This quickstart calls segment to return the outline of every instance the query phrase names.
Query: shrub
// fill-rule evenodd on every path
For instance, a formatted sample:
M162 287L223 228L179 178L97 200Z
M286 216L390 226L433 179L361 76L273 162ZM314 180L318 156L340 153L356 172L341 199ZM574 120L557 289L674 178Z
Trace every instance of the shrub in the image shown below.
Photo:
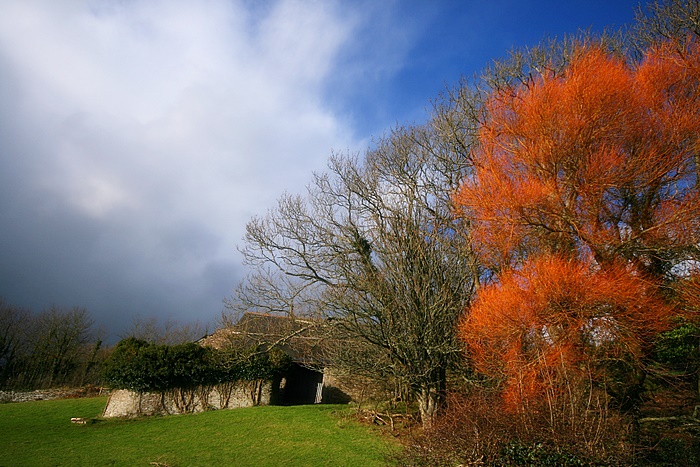
M589 402L561 399L548 403L529 406L526 411L515 413L507 411L499 391L484 387L474 388L470 395L450 395L446 410L433 427L411 441L397 457L398 465L413 466L450 466L461 465L523 466L629 465L634 453L626 437L629 427L625 418L607 408L608 396L602 391L593 391Z
M287 355L276 349L267 351L254 348L231 351L222 351L192 343L173 345L156 345L132 337L119 342L106 363L103 376L108 385L117 389L128 389L140 392L162 392L174 389L193 389L197 387L236 381L248 381L272 378L285 372L289 367L291 360Z
M697 366L700 361L700 328L697 324L689 322L682 322L674 328L659 335L655 343L655 351L656 357L659 361L668 365L674 369L684 371L695 371Z

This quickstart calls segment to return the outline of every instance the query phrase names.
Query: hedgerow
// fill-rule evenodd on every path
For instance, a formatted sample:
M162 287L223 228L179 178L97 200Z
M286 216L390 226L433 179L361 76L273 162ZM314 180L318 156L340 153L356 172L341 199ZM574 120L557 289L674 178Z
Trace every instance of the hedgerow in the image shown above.
M220 350L191 343L175 345L157 345L132 337L120 341L105 364L103 375L105 382L114 389L127 389L139 392L162 392L174 389L188 389L237 381L250 381L262 379L270 379L285 372L292 360L277 349L265 350L250 348L238 350Z

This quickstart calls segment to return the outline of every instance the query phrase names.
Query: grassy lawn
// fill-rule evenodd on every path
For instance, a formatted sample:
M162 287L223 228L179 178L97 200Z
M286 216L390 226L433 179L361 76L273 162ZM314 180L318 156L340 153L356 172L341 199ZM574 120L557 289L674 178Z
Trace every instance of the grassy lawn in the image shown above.
M381 466L390 445L369 428L336 415L345 407L325 405L284 407L269 406L132 420L100 420L88 425L70 424L70 417L97 418L105 406L106 397L0 404L0 466L69 466L73 465L96 466L146 466L151 465L190 466Z

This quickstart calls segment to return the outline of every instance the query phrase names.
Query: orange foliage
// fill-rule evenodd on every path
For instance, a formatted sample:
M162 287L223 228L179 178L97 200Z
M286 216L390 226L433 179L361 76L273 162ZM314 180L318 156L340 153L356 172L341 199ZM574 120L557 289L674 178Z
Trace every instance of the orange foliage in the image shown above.
M659 296L657 282L684 257L678 253L700 244L700 51L693 41L683 45L665 44L649 50L642 62L633 65L598 48L580 48L562 76L538 75L523 84L495 92L485 104L485 119L480 129L480 147L474 152L475 170L455 195L455 203L472 221L472 238L483 263L497 274L494 282L482 288L459 328L459 337L468 345L476 370L504 381L504 398L511 408L522 408L527 402L554 396L571 381L595 380L604 376L605 362L620 359L638 364L655 334L666 329L675 310ZM678 294L687 312L700 297L697 276L688 279Z
M480 130L480 148L474 153L475 171L455 196L455 202L473 222L474 247L486 265L493 268L513 267L531 255L543 252L561 254L604 265L622 258L659 277L658 252L683 248L700 242L700 206L697 174L700 149L700 52L696 44L690 43L682 51L667 44L650 50L642 62L634 66L597 48L581 48L562 77L543 75L534 77L526 84L494 93L486 104L486 118Z
M523 403L554 392L561 381L587 374L594 379L600 376L596 364L609 358L639 359L655 334L667 328L673 310L658 297L655 285L628 268L612 267L602 270L594 270L580 262L556 256L547 256L528 261L519 269L503 273L498 281L482 288L468 314L460 324L459 335L466 343L476 369L484 374L505 380L505 399L512 408L521 407Z

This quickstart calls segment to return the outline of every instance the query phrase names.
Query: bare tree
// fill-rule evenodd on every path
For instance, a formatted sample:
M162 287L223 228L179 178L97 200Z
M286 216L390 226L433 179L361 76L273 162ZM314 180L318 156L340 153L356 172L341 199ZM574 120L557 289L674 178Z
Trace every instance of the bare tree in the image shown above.
M86 345L93 341L92 330L94 322L87 310L79 307L75 307L67 311L55 306L32 317L28 326L28 331L25 344L26 348L26 369L24 373L24 386L51 387L55 385L68 383L70 378L79 367Z
M648 4L645 8L639 7L636 12L633 33L631 38L638 48L644 49L660 42L673 41L684 43L687 39L696 40L700 39L700 0L656 0Z
M4 385L13 373L18 359L24 338L26 322L29 318L29 311L6 303L2 297L0 297L0 385Z
M196 341L206 335L207 331L199 322L189 323L182 323L169 319L162 320L156 317L151 317L145 318L137 315L132 320L131 326L125 337L134 337L152 343L173 345Z
M451 196L469 169L469 162L464 152L454 150L460 146L468 150L471 134L460 132L461 144L449 144L438 136L447 130L436 117L428 126L412 128L398 128L362 157L335 154L330 158L328 172L315 175L306 196L285 195L266 216L254 218L247 226L243 253L248 264L257 268L228 303L242 303L251 308L295 314L300 310L318 315L336 339L359 342L364 358L357 352L336 354L335 364L344 365L350 370L383 378L389 375L409 387L418 402L424 426L431 423L443 401L447 368L459 359L460 348L454 338L456 320L466 308L474 290L477 271L466 235L468 231L462 220L454 217Z

